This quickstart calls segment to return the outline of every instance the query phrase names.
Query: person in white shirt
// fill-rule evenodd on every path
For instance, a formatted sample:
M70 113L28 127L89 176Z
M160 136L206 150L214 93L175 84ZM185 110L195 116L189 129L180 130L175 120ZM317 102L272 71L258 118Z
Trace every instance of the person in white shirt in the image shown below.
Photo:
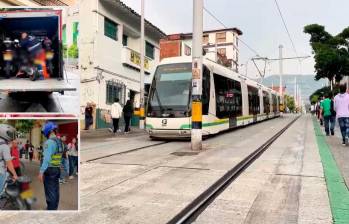
M119 102L119 100L117 97L111 107L111 115L113 123L113 130L110 130L115 134L117 131L121 131L119 129L119 120L122 116L122 108Z

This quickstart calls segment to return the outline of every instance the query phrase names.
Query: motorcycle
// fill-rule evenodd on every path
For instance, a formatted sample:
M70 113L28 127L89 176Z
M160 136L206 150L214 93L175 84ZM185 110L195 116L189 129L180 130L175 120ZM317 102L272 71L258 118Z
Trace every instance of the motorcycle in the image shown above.
M5 73L5 78L10 78L12 73L13 73L14 69L13 63L14 57L14 51L12 47L13 43L10 39L11 38L5 38L4 42L3 40L4 47L5 45L5 49L3 52L3 57L4 65L3 69Z
M0 202L2 202L2 207L1 205L0 210L5 209L31 210L32 206L32 205L36 200L33 195L33 192L30 186L31 181L30 177L26 176L21 176L15 181L13 181L11 177L10 178L10 174L5 184L5 189L3 194L0 198Z
M46 55L46 65L49 75L52 76L53 74L54 67L53 65L54 51L52 48L52 41L48 38L46 37L43 41L44 51L45 49Z

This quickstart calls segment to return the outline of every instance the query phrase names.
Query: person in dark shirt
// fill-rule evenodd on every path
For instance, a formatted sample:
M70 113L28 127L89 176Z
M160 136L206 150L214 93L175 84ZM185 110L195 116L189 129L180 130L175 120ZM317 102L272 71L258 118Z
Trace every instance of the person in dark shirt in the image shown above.
M91 104L89 103L87 103L87 105L85 109L85 130L88 130L89 128L93 123L93 108Z
M132 100L128 100L125 105L123 109L123 113L125 122L125 127L124 132L126 133L130 132L130 121L132 117L134 111L133 102Z

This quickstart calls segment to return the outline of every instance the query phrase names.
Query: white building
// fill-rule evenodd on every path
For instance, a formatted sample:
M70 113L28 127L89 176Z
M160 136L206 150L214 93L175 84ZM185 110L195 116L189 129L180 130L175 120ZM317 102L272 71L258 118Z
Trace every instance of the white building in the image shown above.
M134 11L119 0L99 0L95 1L87 0L81 0L79 3L80 7L79 42L79 66L81 73L81 101L82 109L89 102L95 104L97 109L97 128L103 127L102 121L104 112L109 109L115 98L119 98L121 104L125 104L128 99L133 98L135 102L135 108L139 107L140 75L140 32L141 16ZM151 75L154 71L159 61L159 40L166 36L161 30L146 20L145 25L145 37L146 41L145 48L145 83L150 83L151 79Z
M211 30L203 32L203 47L206 53L206 56L215 61L233 69L237 71L238 69L239 53L238 36L242 35L242 33L239 29L235 28L226 28L228 29ZM192 33L188 33L184 34L175 34L169 35L165 38L161 40L161 58L171 57L175 56L186 55L188 56L191 55L192 41ZM179 44L173 44L174 42ZM179 47L179 49L173 49Z
M0 7L15 6L59 6L72 5L77 1L75 0L1 0L0 3Z

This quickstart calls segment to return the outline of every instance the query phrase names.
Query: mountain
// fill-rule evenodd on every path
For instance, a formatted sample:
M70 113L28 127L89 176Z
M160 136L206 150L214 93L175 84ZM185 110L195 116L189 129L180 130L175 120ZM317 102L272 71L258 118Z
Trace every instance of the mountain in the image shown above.
M327 81L324 79L317 81L314 80L314 75L282 75L283 80L283 84L286 88L286 93L293 96L294 95L294 91L295 77L297 78L297 84L298 84L301 91L301 95L304 102L309 102L309 97L314 91L327 85ZM272 76L265 77L263 81L263 84L269 87L275 86L279 86L279 75L270 75Z

